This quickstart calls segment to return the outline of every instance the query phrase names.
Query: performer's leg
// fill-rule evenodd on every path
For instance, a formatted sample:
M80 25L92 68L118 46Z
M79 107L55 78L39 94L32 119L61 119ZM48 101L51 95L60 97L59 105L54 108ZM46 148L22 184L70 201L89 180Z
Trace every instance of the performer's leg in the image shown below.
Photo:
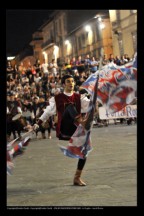
M87 158L83 159L80 159L78 160L77 169L82 170L83 170L84 166L86 162L86 160Z
M80 177L81 177L82 171L86 162L86 158L84 159L79 159L77 166L77 169L74 177L73 184L79 186L86 186L86 183L82 181Z

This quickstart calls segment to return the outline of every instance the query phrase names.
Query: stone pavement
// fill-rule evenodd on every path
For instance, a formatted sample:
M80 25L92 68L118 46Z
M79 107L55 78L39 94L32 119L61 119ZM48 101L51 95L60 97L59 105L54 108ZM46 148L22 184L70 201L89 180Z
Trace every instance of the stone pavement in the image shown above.
M96 128L92 128L92 135L93 151L89 153L88 159L83 172L82 179L87 183L86 187L73 186L72 183L77 163L77 159L70 158L63 155L58 146L58 144L62 144L66 145L68 141L59 141L55 136L55 131L52 131L52 139L36 139L34 134L32 135L32 139L24 155L17 157L14 162L15 166L12 176L7 176L7 206L11 207L12 206L24 207L28 206L32 207L37 206L50 208L67 207L75 207L80 208L91 207L95 208L107 206L137 206L137 125L109 125L108 127Z

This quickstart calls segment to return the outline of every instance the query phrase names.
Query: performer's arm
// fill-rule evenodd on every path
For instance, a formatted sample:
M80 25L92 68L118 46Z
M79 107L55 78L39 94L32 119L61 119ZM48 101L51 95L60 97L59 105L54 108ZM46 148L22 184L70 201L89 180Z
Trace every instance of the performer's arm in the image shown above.
M88 111L90 99L85 95L87 94L82 94L81 97L81 113L87 113Z
M46 108L44 112L39 119L43 122L44 121L48 120L49 117L55 114L56 114L56 109L55 98L53 97L49 100L49 104Z
M85 95L87 94L82 94L81 97L81 113L79 116L78 114L75 118L75 123L78 124L82 124L84 126L87 119L82 117L82 115L80 115L83 113L87 113L88 111L88 110L90 99L87 99L89 98Z
M40 126L44 121L48 120L49 117L55 114L56 114L56 108L55 99L54 97L50 98L49 103L49 104L46 108L44 112L39 119L37 124L34 124L34 130L38 129L39 128L39 124Z

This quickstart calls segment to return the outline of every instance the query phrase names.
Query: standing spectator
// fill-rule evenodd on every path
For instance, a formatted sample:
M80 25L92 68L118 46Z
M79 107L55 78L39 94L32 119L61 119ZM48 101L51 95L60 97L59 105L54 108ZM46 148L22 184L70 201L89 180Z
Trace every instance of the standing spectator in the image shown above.
M121 60L121 65L123 65L127 63L128 62L127 58L126 60L124 55L122 55Z
M40 73L36 73L36 75L34 77L34 82L37 84L41 79L40 75L38 74Z
M108 64L108 59L106 54L104 54L102 61L102 66L104 66Z
M90 66L91 62L89 54L87 54L84 61L85 68L85 72L89 74L87 75L89 75Z
M130 60L130 59L128 55L129 54L124 54L124 57L127 61L128 63Z
M49 71L48 70L48 62L47 64L44 58L44 61L42 65L41 64L41 69L43 74L44 76L44 74L48 76Z
M34 67L37 75L38 72L40 76L42 75L41 72L41 68L40 61L41 60L37 59L35 65L34 63Z
M92 57L92 59L90 65L90 69L91 73L95 73L97 71L98 63L95 59L95 57Z
M108 62L115 62L115 59L113 54L110 54L110 56L108 60Z
M119 56L117 55L115 59L115 62L114 63L119 66L121 65L121 61Z
M10 74L13 78L13 74L14 70L12 66L10 60L9 62L8 60L6 69L7 75L8 76L10 76Z
M80 75L82 72L84 72L85 68L84 64L84 60L82 60L81 54L78 58L77 62L76 60L77 69Z
M52 59L52 61L49 65L49 69L50 71L54 76L55 78L58 72L58 67L56 62L55 59Z
M73 76L77 70L77 62L75 57L74 56L70 62L72 73Z

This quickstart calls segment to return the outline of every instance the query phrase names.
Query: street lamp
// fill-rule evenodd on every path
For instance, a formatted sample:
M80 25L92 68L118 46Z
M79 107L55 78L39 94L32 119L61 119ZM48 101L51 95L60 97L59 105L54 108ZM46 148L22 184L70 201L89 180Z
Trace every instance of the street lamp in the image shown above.
M105 24L104 23L100 23L100 28L103 30L105 28Z
M65 43L65 45L68 45L70 43L69 40L66 40Z
M87 32L91 31L91 28L88 24L86 27L85 25L85 29Z
M101 22L102 20L102 18L100 17L98 17L98 21Z
M8 59L6 60L10 61L16 58L14 57L16 56L10 56L6 58Z

